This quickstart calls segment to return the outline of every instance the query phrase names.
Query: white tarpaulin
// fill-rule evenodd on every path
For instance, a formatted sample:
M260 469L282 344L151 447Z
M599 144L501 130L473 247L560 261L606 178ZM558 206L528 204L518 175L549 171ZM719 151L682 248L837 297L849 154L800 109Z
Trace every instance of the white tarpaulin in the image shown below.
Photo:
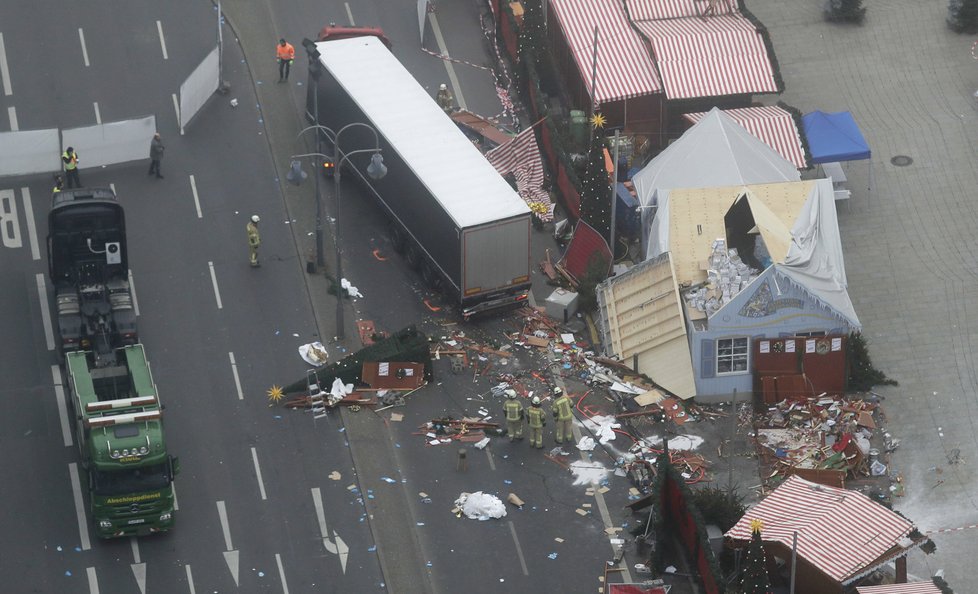
M79 169L87 169L149 158L150 143L157 129L154 115L141 118L62 130L62 147L74 147L79 159ZM62 151L58 151L59 158Z
M46 129L44 130L0 132L0 176L23 175L59 171L61 167L60 156L63 150L59 144L58 129Z
M471 494L463 493L460 496L455 502L455 507L463 513L468 518L482 521L504 517L507 513L504 505L498 497L479 491Z
M219 49L216 45L215 47L186 80L181 84L179 101L180 107L180 122L181 134L190 121L219 87L220 72Z

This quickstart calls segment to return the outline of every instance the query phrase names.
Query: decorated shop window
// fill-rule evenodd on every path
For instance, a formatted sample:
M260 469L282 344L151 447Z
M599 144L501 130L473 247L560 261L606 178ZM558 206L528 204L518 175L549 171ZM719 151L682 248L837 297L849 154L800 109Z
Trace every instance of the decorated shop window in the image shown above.
M741 373L748 371L749 340L746 336L741 338L718 339L716 343L717 347L717 355L716 362L717 374Z

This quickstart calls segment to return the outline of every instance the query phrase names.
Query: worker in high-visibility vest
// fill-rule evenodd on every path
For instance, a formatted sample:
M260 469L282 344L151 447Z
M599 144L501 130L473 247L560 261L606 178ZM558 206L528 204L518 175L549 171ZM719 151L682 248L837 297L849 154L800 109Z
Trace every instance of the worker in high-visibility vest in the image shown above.
M58 193L62 191L64 187L64 179L60 176L55 176L55 185L52 191L53 194Z
M253 215L250 221L246 226L250 256L250 265L253 267L259 267L258 251L261 241L258 229L258 224L260 221L259 215Z
M543 448L543 439L542 441L543 428L546 424L546 419L545 414L541 406L541 402L539 397L534 396L531 402L531 407L527 412L528 424L530 431L530 447Z
M281 38L277 47L276 45L276 53L279 66L279 73L280 77L278 82L287 82L290 72L290 67L294 61L295 52L294 47L283 38Z
M559 386L554 388L553 393L555 399L551 407L552 413L556 420L555 431L555 440L557 444L561 444L565 442L571 443L574 439L572 431L573 420L573 416L571 400L563 391Z
M454 99L446 84L442 83L440 86L436 96L436 100L439 105L445 112L450 114L454 109Z
M524 410L523 405L518 401L516 391L512 389L506 389L505 394L507 399L504 405L504 410L507 428L507 432L509 436L509 441L512 442L516 439L523 440Z
M65 150L62 155L63 164L67 180L68 188L81 188L80 179L78 173L78 166L79 158L73 147L69 146Z

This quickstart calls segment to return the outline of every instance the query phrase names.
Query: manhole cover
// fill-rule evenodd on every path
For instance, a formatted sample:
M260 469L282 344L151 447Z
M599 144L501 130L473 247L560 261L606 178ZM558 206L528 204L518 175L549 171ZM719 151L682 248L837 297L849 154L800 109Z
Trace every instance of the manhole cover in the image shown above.
M895 166L904 167L912 164L913 160L911 157L903 155L898 155L891 158L891 163Z

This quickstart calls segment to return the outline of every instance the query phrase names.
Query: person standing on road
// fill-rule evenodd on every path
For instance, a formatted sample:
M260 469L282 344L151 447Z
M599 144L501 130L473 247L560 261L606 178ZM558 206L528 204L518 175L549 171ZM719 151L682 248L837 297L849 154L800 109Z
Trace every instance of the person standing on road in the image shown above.
M530 431L530 446L541 449L543 448L543 439L542 441L543 428L546 424L545 414L541 406L541 402L539 397L534 396L531 402L531 407L527 412L528 420L528 424Z
M504 405L504 410L507 428L507 432L509 435L509 441L512 442L516 439L522 440L524 411L523 405L517 399L517 394L515 390L511 389L506 389L505 394L507 399Z
M151 162L148 175L156 174L156 177L161 179L165 176L162 176L160 167L165 147L162 142L160 133L156 132L151 142L150 153Z
M246 229L248 238L248 242L250 257L250 266L255 267L261 266L258 259L258 249L261 243L258 227L260 220L259 215L252 215L250 222L246 225Z
M437 94L436 100L440 107L444 110L446 114L450 114L454 109L454 99L446 84L442 83Z
M62 159L68 186L69 189L81 187L78 171L78 166L79 158L72 146L67 147L62 155Z
M554 388L553 393L555 399L551 407L552 413L556 420L555 433L555 440L557 444L561 444L565 442L572 443L574 439L572 431L573 420L573 416L571 400L563 391L559 386Z
M294 60L295 51L293 46L287 42L284 38L280 38L279 44L276 48L277 57L279 65L279 82L287 82L290 72L290 67Z

